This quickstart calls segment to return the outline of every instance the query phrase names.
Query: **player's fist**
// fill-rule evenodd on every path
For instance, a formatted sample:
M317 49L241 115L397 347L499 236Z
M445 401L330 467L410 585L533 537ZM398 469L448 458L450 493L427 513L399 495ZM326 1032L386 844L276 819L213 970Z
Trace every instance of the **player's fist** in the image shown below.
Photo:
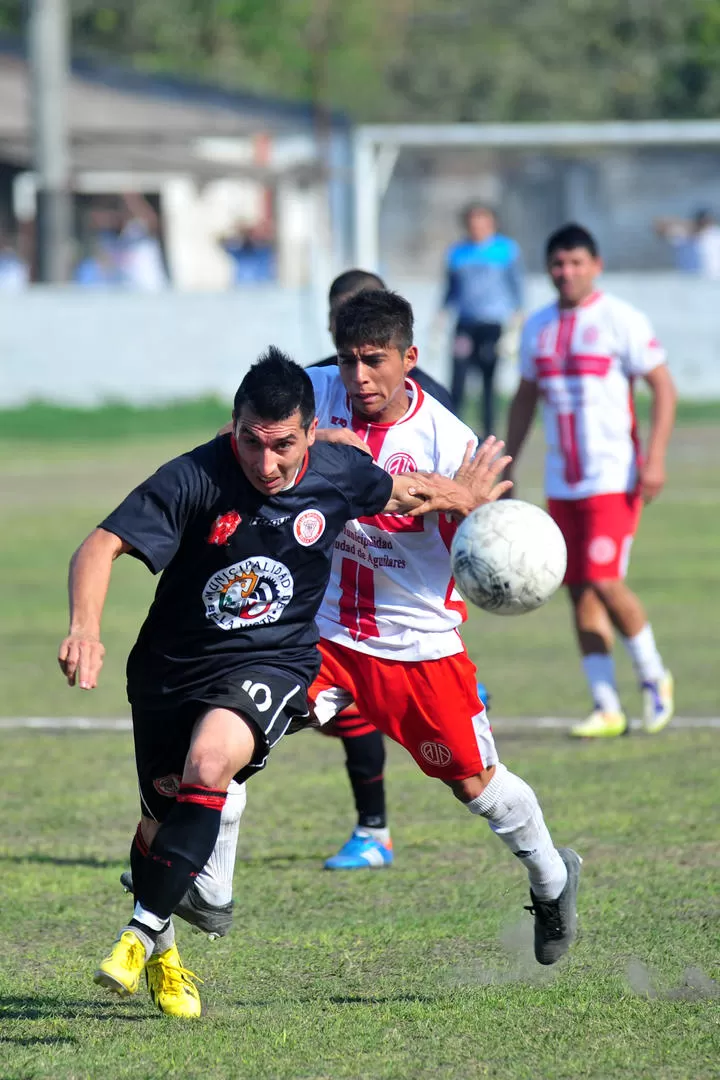
M639 485L640 491L643 501L647 504L660 494L666 482L666 474L664 464L648 460L640 470Z
M71 687L78 683L81 689L89 690L96 687L105 652L105 648L96 636L74 632L68 635L61 643L58 654L58 662Z

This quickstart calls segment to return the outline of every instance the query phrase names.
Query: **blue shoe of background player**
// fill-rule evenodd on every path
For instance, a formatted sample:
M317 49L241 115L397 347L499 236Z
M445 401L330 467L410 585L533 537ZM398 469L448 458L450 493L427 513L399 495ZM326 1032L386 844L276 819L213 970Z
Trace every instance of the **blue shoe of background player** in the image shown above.
M489 705L491 698L486 686L483 683L477 682L477 693L480 700L487 710L489 711Z
M393 863L392 841L382 842L371 835L366 829L356 828L349 839L341 848L337 854L326 860L324 868L330 870L347 870L383 868L389 866Z

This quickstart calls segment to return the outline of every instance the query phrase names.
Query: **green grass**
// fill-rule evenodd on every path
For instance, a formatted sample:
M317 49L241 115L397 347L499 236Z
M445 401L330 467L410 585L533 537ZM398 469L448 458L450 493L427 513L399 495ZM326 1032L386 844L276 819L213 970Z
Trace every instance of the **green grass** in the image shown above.
M62 683L54 657L66 626L66 576L68 559L79 542L133 486L167 458L202 441L216 429L216 421L200 427L189 425L176 433L88 443L0 440L0 593L4 599L0 624L0 715L119 715L127 713L124 689L124 663L154 589L153 577L132 559L120 560L115 569L103 627L107 656L100 689L90 695L71 690ZM679 427L672 446L668 486L662 497L646 511L633 553L630 580L647 606L662 651L677 678L679 711L687 716L717 714L716 633L720 561L717 556L720 531L720 431L710 426ZM581 717L587 708L586 692L575 650L565 596L559 594L541 611L514 620L472 613L464 635L483 680L491 687L496 716L553 715ZM541 501L538 433L522 458L518 479L519 496ZM629 664L622 652L618 655L619 682L628 710L636 714L639 702Z
M108 402L101 407L85 408L60 406L48 402L38 401L13 409L0 409L0 431L5 440L73 443L92 442L148 436L183 434L189 431L214 431L229 419L232 405L213 396L158 405L137 406L122 402ZM705 425L720 423L720 401L680 401L677 417L680 423ZM637 399L638 413L641 420L646 420L649 412L649 398L640 394ZM470 403L466 411L467 422L473 425L478 414L474 403ZM507 401L501 399L499 412L501 421L499 430L504 432Z
M525 877L499 841L396 748L391 749L388 775L397 864L384 873L324 874L319 867L350 826L350 809L339 744L315 734L297 734L280 745L266 773L251 783L235 881L237 902L235 930L213 946L178 924L183 961L203 978L204 1019L194 1026L156 1014L143 987L129 1003L107 997L92 984L92 972L130 911L118 883L137 814L129 735L0 732L5 769L1 792L0 1033L3 1080L111 1078L381 1080L476 1080L582 1080L705 1080L717 1076L718 992L717 795L720 765L716 732L669 732L662 738L577 746L558 736L498 738L505 761L538 789L557 840L577 846L585 858L580 904L581 935L568 960L549 970L532 961Z
M144 989L127 1004L102 996L90 976L129 910L117 882L138 814L129 735L0 731L4 781L0 790L0 1080L84 1080L130 1078L314 1080L476 1080L704 1080L717 1076L720 915L717 880L717 801L720 761L716 731L670 731L657 738L576 746L558 735L502 735L503 715L583 715L586 701L563 596L529 617L505 620L475 613L466 631L469 648L493 694L496 737L504 761L537 788L557 841L576 846L584 856L580 939L568 960L549 971L533 964L523 875L499 842L397 748L390 747L389 796L398 864L383 874L329 875L318 868L351 827L350 801L338 743L308 733L283 742L265 774L252 782L236 877L237 919L233 934L212 946L179 926L182 959L203 977L204 1021L187 1026L155 1013ZM155 583L132 559L116 565L103 635L108 651L100 689L85 695L64 686L54 658L66 624L65 573L73 547L132 486L166 458L207 437L219 420L211 417L128 439L0 439L0 715L125 715L124 662ZM718 589L720 438L712 426L681 427L673 443L667 492L646 514L633 558L631 579L651 611L659 642L676 675L682 714L717 714L716 600ZM519 476L521 495L540 499L537 441L528 448ZM638 702L627 665L621 662L621 685L631 710Z

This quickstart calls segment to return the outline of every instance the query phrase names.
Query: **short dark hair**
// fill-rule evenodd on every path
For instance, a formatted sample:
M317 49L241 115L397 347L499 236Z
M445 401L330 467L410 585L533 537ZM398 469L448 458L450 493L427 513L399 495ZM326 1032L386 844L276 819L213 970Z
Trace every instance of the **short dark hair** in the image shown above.
M547 262L556 251L569 251L581 248L586 249L592 257L597 257L599 253L599 247L593 235L586 228L574 223L569 223L554 231L547 241L545 251Z
M342 298L347 298L364 290L383 290L387 288L383 280L377 275L371 272L360 269L350 269L338 275L330 285L328 299L331 306Z
M316 414L315 397L311 380L303 368L275 346L271 346L250 368L244 377L235 395L234 402L234 413L237 418L244 407L252 411L258 418L271 421L281 421L289 418L296 410L300 411L301 426L307 432Z
M414 316L410 303L398 294L389 290L364 290L348 299L338 310L335 328L335 342L338 350L369 345L384 347L397 347L403 355L413 343Z

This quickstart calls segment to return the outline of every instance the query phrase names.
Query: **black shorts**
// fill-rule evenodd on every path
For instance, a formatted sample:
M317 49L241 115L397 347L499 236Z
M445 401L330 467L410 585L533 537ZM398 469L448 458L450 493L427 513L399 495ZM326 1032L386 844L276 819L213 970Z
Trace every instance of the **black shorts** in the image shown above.
M456 327L453 345L453 360L457 363L466 364L471 368L482 370L493 370L497 362L497 348L502 332L502 325L492 323L474 323L460 321Z
M251 723L255 733L255 752L251 762L234 777L241 784L265 765L269 752L287 731L291 724L296 731L310 721L304 682L276 669L254 666L238 671L237 683L204 696L202 700L191 699L172 707L150 707L137 703L132 705L133 729L142 814L162 821L174 803L182 777L194 727L198 719L211 708L216 707L235 710Z

